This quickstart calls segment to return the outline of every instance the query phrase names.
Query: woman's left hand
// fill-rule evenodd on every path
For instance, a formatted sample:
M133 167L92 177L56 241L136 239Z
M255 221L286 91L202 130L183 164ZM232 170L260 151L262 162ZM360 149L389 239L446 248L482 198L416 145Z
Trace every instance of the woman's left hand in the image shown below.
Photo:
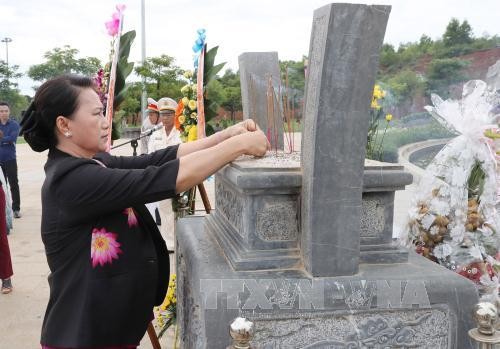
M247 119L243 121L228 128L223 131L226 132L226 138L230 138L243 133L256 131L258 128L257 124L251 119Z

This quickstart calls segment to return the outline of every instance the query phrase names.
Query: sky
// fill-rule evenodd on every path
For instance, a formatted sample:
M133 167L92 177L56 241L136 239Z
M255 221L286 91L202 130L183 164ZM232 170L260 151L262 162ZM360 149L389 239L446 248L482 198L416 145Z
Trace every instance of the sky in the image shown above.
M146 57L166 54L175 58L175 64L184 69L192 69L192 46L196 37L196 29L206 28L208 47L219 46L216 63L227 62L226 67L237 71L238 55L244 52L277 51L281 60L299 60L308 53L311 27L314 10L330 2L315 0L187 0L181 1L167 0L145 0L145 29ZM10 37L12 41L9 45L9 64L19 65L19 72L25 73L31 65L42 63L44 53L67 44L79 50L79 57L94 56L105 62L109 54L111 39L105 30L104 23L109 20L118 3L127 5L124 14L124 32L135 28L137 36L132 48L129 60L137 62L141 61L141 0L85 0L81 1L61 0L0 0L0 38ZM497 17L500 12L500 0L372 0L369 4L384 4L392 6L384 42L397 46L401 43L417 41L423 33L436 40L444 33L446 26L452 17L469 21L475 36L500 34L500 22ZM32 87L38 84L25 76L17 80L21 93L34 95ZM0 44L0 60L6 60L5 43Z

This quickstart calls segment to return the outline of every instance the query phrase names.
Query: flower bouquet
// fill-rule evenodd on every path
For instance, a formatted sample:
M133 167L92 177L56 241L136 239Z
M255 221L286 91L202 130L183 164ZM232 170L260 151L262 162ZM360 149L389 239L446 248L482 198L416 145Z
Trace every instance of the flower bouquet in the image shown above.
M207 91L207 85L214 79L216 75L223 67L226 63L214 64L218 49L218 46L212 48L206 52L206 36L204 28L197 31L197 37L193 46L193 50L195 54L194 61L195 71L186 71L183 76L187 81L185 85L181 88L182 98L179 102L175 115L175 127L180 131L183 142L193 141L197 139L198 129L198 113L201 112L197 110L199 103L198 96L203 96L203 101L204 109L202 112L207 122L216 115L217 104L210 101ZM203 75L202 86L198 86L196 77L199 69ZM206 123L206 134L210 136L214 131L211 125ZM203 66L198 66L198 61L203 62ZM199 95L198 93L199 88L203 90ZM198 58L203 54L203 59Z
M175 127L179 130L182 141L185 142L193 141L197 139L197 112L196 89L197 87L193 77L194 75L192 71L186 71L183 76L188 80L187 84L182 87L181 90L183 97L179 102L175 114Z
M498 126L500 97L496 91L489 89L483 81L473 80L464 85L462 99L444 101L436 95L432 95L433 107L426 107L439 122L459 135L443 148L427 168L414 197L409 213L404 243L415 248L416 252L452 270L476 283L480 291L489 292L498 288L498 273L500 269L499 253L500 241L500 219L498 212L500 182L500 147L498 141L500 134Z
M161 338L169 327L176 323L176 307L177 303L176 292L176 274L171 274L167 291L165 298L163 302L160 306L154 308L154 310L156 321L156 327L158 331L158 338Z
M385 117L386 124L381 139L378 139L379 133L378 126L379 128L379 121L384 113L381 103L385 100L386 93L377 83L374 87L370 109L370 122L367 136L366 153L366 158L376 160L382 161L382 149L383 143L389 124L393 117L391 114L386 114Z
M106 109L110 91L113 91L113 106L112 110L116 112L118 110L120 105L125 99L128 88L125 82L127 77L131 74L134 66L134 62L128 62L129 55L131 46L135 38L136 34L135 30L129 31L121 35L121 23L123 16L123 12L125 9L125 5L116 5L116 11L112 15L112 19L104 24L108 34L112 37L109 57L109 61L104 67L100 69L94 77L94 80L97 87L97 91L103 105ZM118 126L119 124L116 119L116 113L113 116L111 140L115 140L120 138ZM114 55L118 55L116 59L116 76L114 82L114 86L110 86L111 71ZM115 52L117 47L116 42L119 42L118 52ZM108 111L104 110L105 115Z

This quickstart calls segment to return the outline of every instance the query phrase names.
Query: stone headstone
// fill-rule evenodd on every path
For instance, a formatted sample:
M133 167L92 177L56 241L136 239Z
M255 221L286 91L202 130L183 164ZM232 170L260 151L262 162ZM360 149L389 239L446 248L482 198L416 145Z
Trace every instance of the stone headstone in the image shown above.
M283 150L283 114L279 96L280 88L280 73L278 56L278 52L246 52L238 56L241 87L242 102L244 119L254 119L268 137L273 149ZM273 96L272 106L270 109L268 101L269 84L270 80L272 84Z
M302 136L302 169L303 175L302 198L302 234L301 241L302 255L306 270L314 276L354 275L358 270L360 251L360 219L362 207L363 170L368 127L370 118L369 110L380 50L382 44L390 10L389 6L349 4L329 4L314 11L309 57L309 66L306 86L304 114L305 118Z

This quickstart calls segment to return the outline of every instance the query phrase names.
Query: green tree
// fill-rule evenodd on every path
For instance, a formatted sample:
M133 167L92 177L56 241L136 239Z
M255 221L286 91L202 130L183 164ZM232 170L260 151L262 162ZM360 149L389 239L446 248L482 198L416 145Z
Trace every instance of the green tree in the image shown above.
M414 71L407 69L398 72L394 76L387 80L387 85L390 91L394 97L397 103L402 102L414 96L417 92L421 91L425 88L425 84L423 78L415 73Z
M283 86L285 85L286 75L288 75L288 87L291 89L301 91L303 95L305 87L305 62L306 58L305 55L301 61L295 61L291 60L279 62L281 73L281 79Z
M130 116L129 120L132 125L138 124L139 120L139 115L141 107L142 86L142 82L134 82L126 84L128 87L126 96L124 100L120 106L120 109L123 113L124 117L128 117Z
M230 69L225 71L223 76L217 79L221 84L224 90L224 97L220 105L224 108L229 111L231 116L231 120L235 120L235 113L242 110L242 105L241 90L240 83L239 72L234 72Z
M21 112L26 109L29 102L28 97L20 94L17 83L13 82L13 79L21 78L22 74L17 72L19 67L16 65L11 66L7 66L6 62L0 60L0 74L1 78L0 83L0 101L7 102L10 106L11 116L19 120L21 115Z
M445 46L450 47L458 45L466 44L470 44L472 41L472 29L466 19L460 24L459 20L453 17L447 26L445 32L443 35L443 42Z
M418 46L422 53L428 53L430 49L431 49L433 44L433 40L428 36L424 34L423 34L420 39L418 43Z
M206 91L206 98L220 106L224 102L225 96L226 98L224 88L222 84L219 80L215 79L213 79L207 84Z
M101 62L98 58L94 57L77 58L78 50L66 45L61 48L55 48L51 51L47 51L44 55L46 62L36 65L30 67L27 73L29 77L36 81L44 81L62 74L66 74L70 73L75 74L79 74L87 76L91 76L95 74L101 66Z
M135 68L135 72L140 76L146 78L146 88L149 97L156 99L164 97L170 97L174 99L181 97L181 93L180 90L184 83L181 77L184 71L174 64L175 59L172 57L164 54L158 57L153 57L147 58L144 64Z
M463 70L469 63L469 62L455 58L446 58L444 59L433 59L429 65L427 75L427 94L436 93L443 97L447 97L449 93L448 89L449 85L465 80L465 76Z
M396 52L393 45L385 43L383 45L381 49L379 63L380 67L382 71L390 71L396 69L400 64L400 56Z

